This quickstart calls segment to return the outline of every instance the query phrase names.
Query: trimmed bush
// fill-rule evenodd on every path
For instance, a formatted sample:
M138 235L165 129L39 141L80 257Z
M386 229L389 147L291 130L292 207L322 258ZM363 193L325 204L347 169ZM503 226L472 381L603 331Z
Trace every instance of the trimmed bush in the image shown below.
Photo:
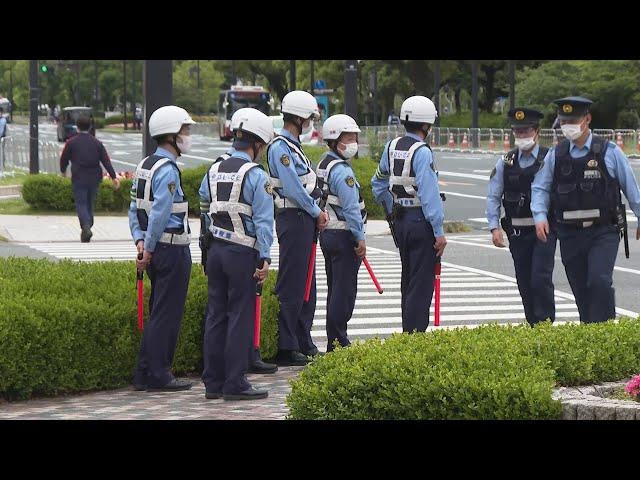
M137 329L135 267L133 262L107 262L87 263L67 261L55 262L22 258L0 259L0 396L9 400L26 399L35 395L53 395L126 386L131 380L141 337ZM206 279L198 266L194 264L174 364L174 373L179 374L200 372L202 367L202 330L207 297ZM263 308L261 336L262 355L266 358L273 357L277 349L277 300L273 293L277 271L270 273L263 292ZM148 300L150 284L145 275L145 322L149 321Z
M553 326L548 323L534 327L489 325L471 329L439 330L423 334L396 334L383 343L377 339L342 348L312 362L292 384L292 390L287 399L291 419L540 419L561 418L561 404L551 398L553 385L576 385L618 380L637 372L640 368L640 320L623 319L616 323Z
M189 203L189 211L192 216L200 216L200 206L199 189L202 181L210 165L211 164L204 164L194 168L185 169L181 174L182 186Z

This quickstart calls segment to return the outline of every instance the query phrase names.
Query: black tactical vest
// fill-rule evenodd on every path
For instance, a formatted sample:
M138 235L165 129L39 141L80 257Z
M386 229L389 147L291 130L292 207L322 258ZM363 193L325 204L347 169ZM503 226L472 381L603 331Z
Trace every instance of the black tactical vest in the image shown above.
M421 141L407 135L398 139L394 149L391 148L393 141L390 145L388 151L388 157L390 168L390 192L394 195L394 199L411 199L418 198L415 189L415 172L412 160L416 153L422 146L414 150L413 155L401 158L404 152L408 152L414 144ZM401 178L404 182L412 181L414 186L404 185L395 182L392 177ZM411 162L409 171L403 173L405 162ZM429 145L423 142L425 147L431 149ZM395 158L391 158L395 155Z
M578 158L572 158L569 153L570 144L569 140L563 140L555 149L555 165L552 189L554 209L558 222L569 224L579 224L591 221L598 223L608 224L615 223L616 208L621 200L619 182L610 175L606 167L604 159L609 143L605 138L592 135L591 148L587 154Z
M518 149L511 150L505 156L503 175L503 183L504 187L503 200L503 204L505 211L505 216L510 219L531 219L531 225L518 225L519 227L528 226L534 227L532 218L533 216L530 208L531 196L531 184L535 175L539 170L548 151L547 147L539 146L539 151L535 161L532 165L526 168L522 168L519 161L520 157Z

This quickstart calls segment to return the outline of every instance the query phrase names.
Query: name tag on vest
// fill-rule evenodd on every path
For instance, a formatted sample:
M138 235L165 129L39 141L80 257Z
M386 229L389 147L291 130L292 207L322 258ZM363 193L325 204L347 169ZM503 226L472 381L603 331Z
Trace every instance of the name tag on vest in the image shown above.
M240 173L223 173L219 172L211 175L212 181L217 182L236 182L241 180L242 176Z
M212 231L212 235L216 237L225 239L230 240L232 235L230 232L213 227Z
M599 179L601 178L601 174L599 170L585 170L584 173L584 179Z
M407 159L409 156L409 151L399 151L395 150L391 152L391 156L395 159Z

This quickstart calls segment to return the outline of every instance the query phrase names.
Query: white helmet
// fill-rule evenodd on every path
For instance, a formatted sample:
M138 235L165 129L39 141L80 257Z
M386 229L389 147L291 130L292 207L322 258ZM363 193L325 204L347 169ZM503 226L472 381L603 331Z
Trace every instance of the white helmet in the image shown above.
M296 90L288 93L282 100L281 109L282 114L287 113L306 119L313 116L316 120L320 118L320 115L316 99L313 95L305 91Z
M177 134L184 124L195 124L195 123L186 110L180 107L171 105L161 107L153 112L149 119L149 133L152 138L164 134Z
M233 131L239 130L251 133L257 136L266 143L268 143L275 137L272 120L268 116L256 109L252 108L243 108L236 111L232 116L230 128Z
M406 99L401 106L400 119L403 122L409 121L409 122L434 124L435 120L437 116L437 112L434 103L429 98L422 96L413 96Z
M360 133L361 131L353 118L344 114L337 114L330 117L323 123L322 130L323 140L336 140L344 132Z

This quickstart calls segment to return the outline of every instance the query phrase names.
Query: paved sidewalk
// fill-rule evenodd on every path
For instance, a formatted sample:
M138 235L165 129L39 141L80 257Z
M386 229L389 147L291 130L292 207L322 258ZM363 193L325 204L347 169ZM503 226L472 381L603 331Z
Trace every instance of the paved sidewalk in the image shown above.
M12 242L80 242L80 235L81 231L77 217L73 215L44 215L40 216L24 215L0 215L0 234ZM118 216L96 216L94 222L92 242L103 241L130 241L131 237L127 215ZM387 222L383 220L372 220L367 223L367 236L389 234L389 228ZM192 235L192 240L197 238L200 228L200 219L189 219Z
M28 419L54 420L67 419L114 420L153 419L172 420L194 420L198 419L219 420L282 420L289 413L284 401L290 390L289 380L295 378L303 367L280 367L277 373L269 375L248 374L249 381L256 387L266 387L269 391L268 399L245 401L206 400L204 385L199 378L189 378L194 384L191 390L176 392L153 392L135 391L130 387L117 390L17 402L0 403L0 420L17 419L23 420Z

